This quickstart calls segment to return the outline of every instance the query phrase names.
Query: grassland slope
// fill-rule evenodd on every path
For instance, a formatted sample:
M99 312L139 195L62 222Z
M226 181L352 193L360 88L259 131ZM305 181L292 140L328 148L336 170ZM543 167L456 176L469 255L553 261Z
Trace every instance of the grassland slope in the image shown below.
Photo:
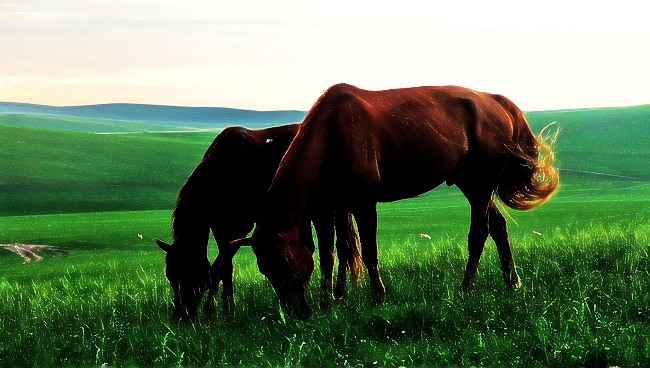
M0 170L0 189L3 194L0 205L0 215L18 215L52 213L168 209L172 207L177 190L198 162L217 132L167 133L153 133L114 135L100 135L5 126L0 126L0 138L2 166ZM534 131L538 131L548 123L556 121L561 130L557 145L558 164L563 170L563 187L577 185L588 189L596 175L607 179L606 183L615 189L626 183L647 183L650 176L650 148L650 106L627 108L548 112L527 114Z
M156 124L199 127L222 128L229 125L245 125L251 127L265 127L290 123L300 122L306 114L302 111L293 110L261 111L215 107L190 107L134 104L107 104L80 106L60 107L28 104L0 102L0 114L22 114L71 117L95 120L112 120L128 122L139 122ZM31 126L38 128L49 128L46 126Z

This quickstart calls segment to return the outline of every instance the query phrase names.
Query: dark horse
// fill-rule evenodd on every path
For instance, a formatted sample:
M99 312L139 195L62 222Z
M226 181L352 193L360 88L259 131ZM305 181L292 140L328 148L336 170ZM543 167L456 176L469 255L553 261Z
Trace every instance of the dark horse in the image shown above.
M199 163L179 191L172 221L173 244L157 241L158 246L166 252L166 275L174 292L175 313L195 315L202 295L209 290L207 309L213 308L213 298L218 291L219 283L223 282L222 297L224 310L231 311L233 306L233 268L232 259L237 249L228 246L232 240L244 237L253 229L263 200L283 156L298 130L298 124L251 131L241 127L230 127L223 130L214 140ZM359 254L356 236L349 214L338 214L336 220L338 238L336 244L339 255L339 270L337 280L336 297L342 297L345 292L346 276L346 267L350 270L352 280L356 281L359 269ZM319 236L319 251L323 276L322 283L323 290L322 301L325 305L331 300L334 239ZM301 222L302 240L311 254L314 250L310 219L306 218ZM211 229L219 249L219 254L212 267L207 258L207 245ZM313 214L317 234L325 233L322 229L328 226L334 227L334 220Z
M454 86L409 88L370 92L344 83L328 89L310 110L282 161L265 200L257 226L252 237L233 242L233 246L252 245L260 271L269 279L287 312L304 317L310 313L305 296L305 285L313 270L313 260L301 242L298 225L305 211L351 211L355 217L361 241L363 261L369 273L372 290L377 302L382 303L386 295L378 267L376 236L377 224L376 203L410 198L428 191L445 182L449 185L455 184L467 198L471 208L471 222L468 237L469 256L461 287L468 288L474 284L480 256L489 234L497 245L504 281L513 288L521 285L514 264L504 218L494 203L494 198L517 210L533 209L548 200L559 184L558 170L553 167L552 147L533 135L521 111L505 97Z

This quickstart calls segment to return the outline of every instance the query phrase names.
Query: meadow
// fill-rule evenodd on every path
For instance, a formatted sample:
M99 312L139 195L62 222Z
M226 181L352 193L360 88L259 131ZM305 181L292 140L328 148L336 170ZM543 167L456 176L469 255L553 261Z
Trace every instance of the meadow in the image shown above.
M419 197L378 206L380 263L388 293L386 305L372 307L368 282L349 288L348 296L329 311L317 311L305 322L284 317L269 284L257 270L253 253L245 248L236 256L235 314L203 316L191 321L170 318L171 291L164 276L163 254L150 239L156 237L170 241L170 216L176 193L217 132L153 133L106 135L47 129L35 123L0 124L0 243L55 244L67 252L26 264L16 254L0 250L0 366L204 366L208 365L325 366L650 366L650 213L650 106L639 107L528 113L527 117L535 132L554 120L561 129L556 152L563 181L559 192L547 205L530 212L509 211L509 228L515 260L525 288L514 292L503 287L496 251L490 239L483 255L476 289L466 293L458 290L466 260L466 236L469 225L469 206L455 187L441 187ZM318 267L310 288L311 304L318 308ZM212 241L210 256L214 257L217 249Z

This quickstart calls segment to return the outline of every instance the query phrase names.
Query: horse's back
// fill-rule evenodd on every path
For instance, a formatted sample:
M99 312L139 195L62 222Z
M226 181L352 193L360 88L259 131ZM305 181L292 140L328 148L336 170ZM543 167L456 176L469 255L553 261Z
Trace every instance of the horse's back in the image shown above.
M256 130L254 130L239 126L235 126L227 127L217 135L204 155L203 161L208 161L226 163L239 167L253 165L268 158L272 159L279 154L283 154L293 139L299 127L299 123L280 126Z
M277 169L280 161L298 129L298 124L294 124L257 130L236 126L226 128L217 135L204 155L202 160L195 168L179 191L178 203L189 203L202 201L216 207L213 217L221 220L228 218L254 217Z
M512 115L493 95L457 86L419 87L378 91L368 91L344 83L329 88L321 99L321 103L328 104L328 111L334 111L338 119L328 119L331 135L328 150L335 152L328 156L340 162L327 165L348 171L332 174L355 177L360 181L359 187L374 187L378 197L383 201L405 198L423 193L445 182L452 185L469 163L476 165L478 160L498 160L505 150L502 144L512 137Z

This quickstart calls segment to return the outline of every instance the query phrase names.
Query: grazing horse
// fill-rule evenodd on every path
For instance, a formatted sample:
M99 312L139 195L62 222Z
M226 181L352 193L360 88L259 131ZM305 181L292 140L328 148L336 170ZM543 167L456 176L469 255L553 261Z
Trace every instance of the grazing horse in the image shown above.
M251 237L234 241L233 246L252 245L260 270L268 279L288 312L301 318L311 313L305 297L305 286L313 269L313 260L300 242L299 223L305 211L351 211L356 219L362 248L362 257L369 274L371 286L376 302L384 302L385 290L379 273L376 238L377 224L376 204L418 196L444 183L457 186L471 205L471 220L468 238L469 257L461 287L468 288L474 284L480 256L489 234L497 245L504 281L513 288L521 285L515 268L504 218L494 203L494 198L517 210L528 210L543 204L556 190L559 184L558 172L553 166L552 145L533 135L521 111L505 97L454 86L409 88L370 92L344 83L328 89L310 110L282 161L266 197L256 229Z
M298 130L298 124L258 130L249 130L242 127L230 127L225 129L216 137L200 162L180 189L174 210L172 225L173 241L171 245L157 239L158 246L166 252L166 275L174 292L175 313L195 315L202 295L209 290L209 297L205 308L211 311L220 282L223 282L222 297L224 311L231 311L233 307L233 268L232 259L237 249L228 246L232 240L244 237L253 229L263 200L283 156ZM346 268L350 270L352 281L357 281L360 262L356 235L349 214L341 214L336 216L337 238L336 246L339 254L339 269L335 296L342 297L345 292ZM322 283L323 290L322 303L326 306L331 299L332 290L333 246L334 239L319 236L319 251L323 276ZM305 217L301 223L302 241L311 254L314 250L310 219ZM207 259L207 245L211 229L219 249L219 253L212 267ZM334 221L314 213L314 224L318 234L325 233L328 226L334 227Z

